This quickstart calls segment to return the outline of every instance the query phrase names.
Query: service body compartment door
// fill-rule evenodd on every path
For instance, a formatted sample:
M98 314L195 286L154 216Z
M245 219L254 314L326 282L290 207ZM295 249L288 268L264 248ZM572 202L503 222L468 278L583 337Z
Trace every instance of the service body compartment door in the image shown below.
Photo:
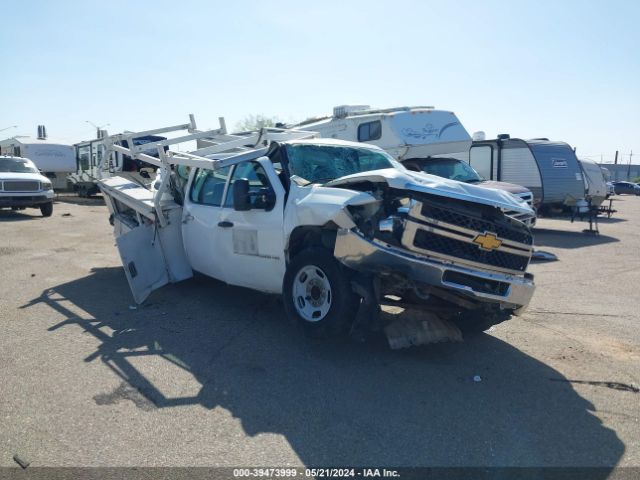
M137 303L141 303L155 290L169 283L177 282L192 277L192 271L184 252L181 227L182 209L179 205L172 203L164 207L167 223L165 227L161 227L155 218L153 207L153 192L147 190L135 183L120 177L115 177L101 181L99 185L103 193L112 218L116 243L134 299Z
M118 237L116 241L127 279L135 301L140 304L149 296L151 292L169 283L169 279L160 242L156 239L153 225L146 225L137 227Z

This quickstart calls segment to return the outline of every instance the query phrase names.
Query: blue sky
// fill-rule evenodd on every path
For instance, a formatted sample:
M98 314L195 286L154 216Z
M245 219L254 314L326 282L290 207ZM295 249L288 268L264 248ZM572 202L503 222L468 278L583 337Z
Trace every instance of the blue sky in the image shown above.
M604 161L612 160L615 150L620 150L627 162L630 149L640 155L640 1L379 1L326 0L319 2L285 1L65 1L4 0L0 43L3 71L0 87L0 129L16 123L20 128L0 131L0 137L35 133L37 123L46 123L50 136L74 142L93 137L94 130L85 121L109 125L108 131L138 130L185 122L189 113L194 113L200 127L216 127L218 116L225 116L230 127L249 114L262 114L288 120L300 120L330 111L334 105L349 103L386 107L405 105L431 105L456 112L468 131L484 130L491 138L500 132L526 138L543 136L569 142L583 155L604 155Z

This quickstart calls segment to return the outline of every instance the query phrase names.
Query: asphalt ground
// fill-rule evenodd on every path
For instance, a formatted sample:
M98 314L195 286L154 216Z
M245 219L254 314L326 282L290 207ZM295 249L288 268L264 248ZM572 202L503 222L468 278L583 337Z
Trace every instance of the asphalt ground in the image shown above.
M41 218L38 210L0 211L0 466L18 468L13 455L29 460L32 466L338 466L342 465L445 466L601 466L604 478L614 466L640 467L640 313L640 197L621 196L615 203L618 213L601 221L599 237L582 233L585 223L541 218L535 231L538 247L557 254L559 261L531 265L538 288L527 313L466 341L392 352L381 343L365 344L309 340L287 322L278 299L200 277L156 291L142 307L134 309L102 200L62 197L50 218Z

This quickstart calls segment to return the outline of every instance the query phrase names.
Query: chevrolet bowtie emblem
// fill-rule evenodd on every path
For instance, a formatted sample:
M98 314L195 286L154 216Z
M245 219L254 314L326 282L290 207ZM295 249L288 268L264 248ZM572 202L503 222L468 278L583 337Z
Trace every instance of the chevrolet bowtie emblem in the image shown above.
M477 235L472 242L478 245L480 249L488 251L494 250L498 248L502 245L502 240L498 239L496 234L486 232L483 234Z

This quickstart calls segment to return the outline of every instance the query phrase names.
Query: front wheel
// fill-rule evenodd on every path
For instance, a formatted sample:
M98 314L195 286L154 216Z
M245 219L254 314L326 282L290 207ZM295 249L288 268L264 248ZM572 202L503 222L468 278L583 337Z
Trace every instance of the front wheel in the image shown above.
M283 303L288 317L301 324L306 333L313 337L322 337L335 336L345 333L352 322L360 299L353 293L348 276L345 270L328 251L320 248L309 248L298 254L290 263L285 274L283 285Z
M49 217L52 215L53 211L53 202L49 202L40 206L41 213L43 217Z

